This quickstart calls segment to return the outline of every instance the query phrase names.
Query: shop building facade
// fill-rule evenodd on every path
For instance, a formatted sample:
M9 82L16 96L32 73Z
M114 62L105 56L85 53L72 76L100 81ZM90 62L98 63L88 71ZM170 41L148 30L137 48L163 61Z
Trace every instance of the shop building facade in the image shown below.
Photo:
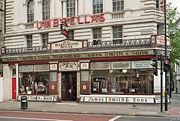
M163 13L161 10L161 1L147 0L142 1L140 0L87 0L23 0L19 1L13 0L6 0L6 29L4 47L2 50L3 56L4 82L6 86L4 89L7 90L4 99L19 99L23 95L28 95L28 100L37 101L60 101L95 102L124 103L155 103L159 100L160 86L160 76L154 76L151 64L151 58L153 58L155 53L163 53L164 43L162 32L163 32ZM64 36L63 29L68 29L68 37ZM170 45L168 40L168 46Z

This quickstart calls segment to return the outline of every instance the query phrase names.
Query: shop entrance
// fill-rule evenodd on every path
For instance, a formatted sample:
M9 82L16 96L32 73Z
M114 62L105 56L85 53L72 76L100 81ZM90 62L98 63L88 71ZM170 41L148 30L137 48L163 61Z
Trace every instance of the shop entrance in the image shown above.
M77 97L77 72L62 72L62 101L76 101Z

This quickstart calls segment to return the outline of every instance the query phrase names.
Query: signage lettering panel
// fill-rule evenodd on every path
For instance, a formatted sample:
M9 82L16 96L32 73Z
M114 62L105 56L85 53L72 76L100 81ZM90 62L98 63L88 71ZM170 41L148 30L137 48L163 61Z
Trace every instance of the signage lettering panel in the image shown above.
M65 40L60 42L54 43L52 43L51 46L51 50L55 50L68 49L73 49L82 48L83 46L83 41L75 41L69 40Z
M33 65L20 65L19 68L19 72L33 72Z
M130 65L130 61L125 61L127 62L112 62L111 65L112 69L130 69L131 68Z
M106 69L110 69L110 62L92 62L91 65L91 69L93 70Z
M63 63L59 63L59 70L62 71L74 71L78 70L78 63L76 62L61 62Z
M75 53L70 53L64 54L66 53L56 55L52 54L48 55L30 56L24 57L19 56L15 57L11 57L3 58L3 62L7 62L20 61L25 61L42 60L58 60L56 59L60 60L64 59L81 58L90 58L107 57L111 57L128 56L136 56L151 55L153 54L153 50L138 50L136 51L119 51L103 52L91 52L87 53L83 52Z
M132 67L133 69L144 68L152 68L151 63L151 61L132 61Z
M35 72L42 71L49 71L49 65L34 65L34 70Z

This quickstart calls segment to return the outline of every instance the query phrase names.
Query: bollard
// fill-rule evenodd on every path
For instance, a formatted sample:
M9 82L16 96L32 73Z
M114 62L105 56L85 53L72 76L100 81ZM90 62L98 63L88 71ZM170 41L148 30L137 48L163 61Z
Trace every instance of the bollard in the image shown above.
M27 96L21 96L21 109L27 109L28 107Z

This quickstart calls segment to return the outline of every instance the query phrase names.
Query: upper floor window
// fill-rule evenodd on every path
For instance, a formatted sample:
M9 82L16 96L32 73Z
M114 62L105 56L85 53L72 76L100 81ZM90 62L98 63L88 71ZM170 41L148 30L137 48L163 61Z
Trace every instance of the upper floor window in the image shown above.
M120 11L124 10L124 0L113 0L113 12Z
M123 36L122 32L123 34L122 26L117 26L113 27L113 44L121 44L122 42L122 34Z
M67 17L74 16L75 16L75 0L68 0L66 1L67 5L66 3L67 14Z
M162 24L157 24L157 35L160 35L164 33L164 25Z
M101 39L102 35L101 32L101 28L94 28L93 31L93 45L97 45L101 44Z
M50 19L50 1L48 0L43 0L42 5L42 18L43 20L47 20Z
M29 0L27 4L27 22L33 22L34 20L34 4L33 0Z
M93 14L102 13L103 13L103 0L93 0Z
M156 0L156 8L160 9L159 8L160 3L159 0Z
M48 33L43 33L42 35L41 33L42 41L42 48L47 48L48 40L49 36L48 38Z
M32 48L32 35L27 35L26 38L27 44L27 48Z
M67 39L72 39L73 41L74 37L74 30L68 30L68 34Z

